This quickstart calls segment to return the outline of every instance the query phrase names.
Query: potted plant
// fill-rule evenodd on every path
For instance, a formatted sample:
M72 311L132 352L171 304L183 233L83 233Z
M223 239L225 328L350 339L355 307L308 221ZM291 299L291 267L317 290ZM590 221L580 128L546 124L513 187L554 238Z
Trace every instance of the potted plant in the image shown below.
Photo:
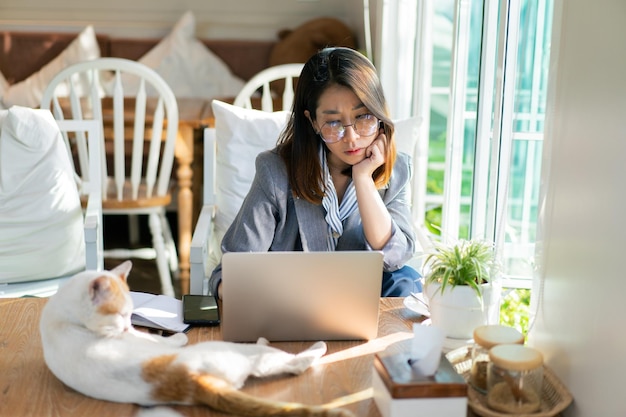
M433 325L441 327L449 338L464 339L472 338L474 328L484 324L495 324L499 322L500 297L501 287L497 276L499 269L493 245L483 240L462 240L450 245L437 244L425 258L424 267L425 272L424 293L427 299Z

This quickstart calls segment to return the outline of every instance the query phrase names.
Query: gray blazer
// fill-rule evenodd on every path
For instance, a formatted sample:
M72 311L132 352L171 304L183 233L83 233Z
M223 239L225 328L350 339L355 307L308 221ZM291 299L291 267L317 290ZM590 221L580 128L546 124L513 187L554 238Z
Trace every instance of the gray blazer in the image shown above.
M223 253L247 251L252 252L279 251L327 251L327 238L328 228L325 218L325 211L322 205L316 205L299 198L294 199L290 187L285 164L275 150L261 152L256 159L256 173L250 189L236 217L223 238L221 248ZM402 267L415 253L415 236L411 221L409 183L412 169L410 157L403 153L398 153L390 181L386 188L378 190L392 218L392 236L383 249L385 271L394 271ZM365 238L358 209L343 222L344 230L343 234L338 240L336 250L372 250ZM209 287L214 295L221 278L221 264L215 268L210 278Z

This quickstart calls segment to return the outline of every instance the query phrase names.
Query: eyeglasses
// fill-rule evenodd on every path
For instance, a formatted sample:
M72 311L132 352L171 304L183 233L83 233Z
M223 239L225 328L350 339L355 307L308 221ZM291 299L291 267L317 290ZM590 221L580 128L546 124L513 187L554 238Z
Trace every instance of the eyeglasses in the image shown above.
M379 128L379 120L373 115L368 113L357 116L352 124L344 125L339 121L332 121L324 123L318 133L324 142L329 143L334 143L342 140L346 133L347 127L351 126L358 136L370 136L377 132Z

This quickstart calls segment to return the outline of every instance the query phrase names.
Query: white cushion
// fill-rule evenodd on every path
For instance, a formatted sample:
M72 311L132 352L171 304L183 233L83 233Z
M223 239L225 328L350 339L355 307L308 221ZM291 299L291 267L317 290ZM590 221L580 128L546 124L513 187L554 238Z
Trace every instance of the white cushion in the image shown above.
M255 158L261 152L275 147L280 133L285 126L290 115L289 111L266 112L258 110L241 108L213 99L212 106L215 122L217 149L216 174L218 180L216 186L216 202L218 208L215 217L215 224L213 232L213 240L210 246L218 252L210 253L210 266L216 265L222 255L219 250L223 236L235 217L241 206L243 201L249 190L255 174Z
M413 169L411 182L410 197L412 205L412 215L416 234L421 247L419 252L423 252L424 248L430 247L432 243L428 237L424 224L423 213L426 209L425 205L428 157L428 136L420 137L420 129L422 122L422 117L413 117L401 120L394 121L395 129L395 135L397 151L406 153L412 157L412 163ZM422 261L421 256L415 256L411 262L414 267L420 270Z
M275 147L280 133L286 123L291 112L286 111L270 112L240 108L217 100L213 100L212 107L215 119L217 150L216 176L219 180L216 186L216 200L218 207L218 212L216 218L216 227L221 231L225 231L231 224L249 190L255 174L255 158L261 152Z
M396 148L398 152L403 152L409 155L414 159L416 158L418 150L417 148L419 135L419 131L422 121L422 117L414 117L395 121L394 120ZM416 163L415 159L412 163Z
M235 96L243 87L244 81L233 75L227 65L200 41L195 38L195 17L191 12L187 12L180 19L169 34L138 61L153 69L163 77L173 91L176 97L198 97L207 98ZM131 77L126 77L122 80L127 96L136 94L139 84L138 80ZM154 95L153 91L148 90L147 95Z
M7 110L0 111L0 283L28 281L69 275L85 268L85 252L82 211L78 192L74 179L74 171L57 124L49 111L14 106Z
M54 76L63 69L69 66L79 62L96 59L100 57L100 51L93 27L88 25L59 55L43 67L37 72L33 74L26 79L8 87L2 96L2 102L6 108L16 105L30 107L39 107L42 96L45 89ZM88 91L89 85L89 78L83 77L77 85L79 86L78 93L80 94L84 91ZM68 90L66 85L59 85L56 96L67 95Z

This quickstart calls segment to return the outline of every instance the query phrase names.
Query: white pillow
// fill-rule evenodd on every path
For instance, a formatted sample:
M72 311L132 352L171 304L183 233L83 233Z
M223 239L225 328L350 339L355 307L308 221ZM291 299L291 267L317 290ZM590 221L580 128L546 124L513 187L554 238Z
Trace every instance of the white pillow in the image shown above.
M100 51L93 27L88 25L59 55L35 73L24 80L9 86L2 96L2 101L6 109L14 105L29 107L39 107L42 96L45 89L54 76L63 69L73 64L84 61L96 59L100 57ZM89 87L89 80L85 77L79 81L79 93L83 91L87 91ZM59 96L67 94L67 86L60 85Z
M255 158L261 152L275 147L280 133L285 126L291 113L287 111L267 112L258 110L241 108L213 99L212 106L215 122L217 149L216 176L219 180L216 186L216 201L218 208L215 217L214 239L211 246L219 250L223 236L238 212L244 199L248 192L255 174ZM212 253L211 262L214 266L220 258L221 253Z
M85 268L85 252L82 210L70 160L58 126L49 111L14 106L7 110L0 111L0 283L28 281L70 275Z
M235 96L243 87L244 81L233 75L227 65L201 42L195 38L195 16L190 12L186 12L176 24L170 33L138 61L153 69L163 77L173 91L176 97L198 97L207 98ZM127 96L136 94L139 82L137 78L125 77L122 81ZM154 95L154 92L148 89L147 95Z
M414 164L419 150L418 147L419 129L422 122L422 118L418 116L394 121L396 148L398 152L403 152L409 155L414 159Z
M428 136L420 137L420 129L423 119L419 116L405 119L394 121L396 147L398 152L403 152L411 156L413 169L412 174L410 194L410 199L412 206L412 214L415 231L423 251L426 248L432 245L426 233L423 217L419 217L425 209L425 204L428 158ZM414 265L421 269L419 262Z

